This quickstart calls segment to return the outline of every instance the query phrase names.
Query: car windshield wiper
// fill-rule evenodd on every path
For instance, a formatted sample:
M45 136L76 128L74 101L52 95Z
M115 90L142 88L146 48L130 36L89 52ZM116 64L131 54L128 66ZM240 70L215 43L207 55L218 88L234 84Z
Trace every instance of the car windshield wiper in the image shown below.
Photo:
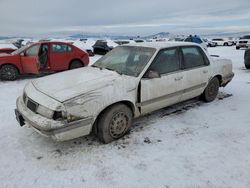
M103 68L96 65L92 64L94 65L91 65L91 67L100 69L101 71L102 69Z
M117 70L111 68L105 67L101 67L108 70L117 72L118 74L122 75L122 72L120 72Z

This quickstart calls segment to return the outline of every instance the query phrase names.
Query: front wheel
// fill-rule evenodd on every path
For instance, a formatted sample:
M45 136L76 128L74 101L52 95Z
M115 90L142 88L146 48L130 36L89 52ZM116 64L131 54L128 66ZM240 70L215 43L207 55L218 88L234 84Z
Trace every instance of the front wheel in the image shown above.
M74 69L78 68L83 67L83 66L82 62L78 60L75 60L71 62L69 69Z
M17 68L12 65L3 65L0 70L0 79L4 80L8 80L12 81L17 79L18 73L18 72Z
M202 99L206 102L210 102L214 100L217 96L219 91L219 81L217 77L214 77L208 84L202 95Z
M132 123L132 112L130 108L124 104L117 104L110 107L104 111L101 115L99 119L97 124L98 128L98 138L104 143L108 143L112 142L112 141L120 138L125 135L130 128Z

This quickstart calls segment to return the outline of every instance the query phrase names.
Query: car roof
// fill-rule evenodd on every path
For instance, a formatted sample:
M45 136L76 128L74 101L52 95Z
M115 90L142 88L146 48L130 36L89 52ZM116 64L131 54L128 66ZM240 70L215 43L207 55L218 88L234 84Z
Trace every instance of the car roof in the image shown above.
M196 46L201 46L195 43L189 42L143 42L141 43L137 43L125 44L121 46L130 46L145 47L159 49L172 47L185 46L191 46L189 45Z

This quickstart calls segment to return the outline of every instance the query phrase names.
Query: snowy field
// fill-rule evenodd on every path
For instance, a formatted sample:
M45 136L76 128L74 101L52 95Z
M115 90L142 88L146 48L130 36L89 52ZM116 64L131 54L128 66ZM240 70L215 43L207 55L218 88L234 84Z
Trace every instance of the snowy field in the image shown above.
M25 78L12 82L0 82L0 163L0 187L84 187L108 187L135 188L139 187L148 188L179 188L184 187L207 188L221 187L246 188L250 187L250 70L245 70L243 60L244 50L235 50L235 47L217 47L208 49L210 53L230 58L233 62L235 76L232 82L225 88L221 88L219 97L213 103L204 103L197 100L193 100L161 110L134 121L132 131L124 138L107 145L101 144L95 137L89 136L66 142L55 142L50 139L41 136L27 127L20 128L15 118L14 111L16 98L21 94L24 86L31 78ZM92 63L100 57L96 56L90 59Z

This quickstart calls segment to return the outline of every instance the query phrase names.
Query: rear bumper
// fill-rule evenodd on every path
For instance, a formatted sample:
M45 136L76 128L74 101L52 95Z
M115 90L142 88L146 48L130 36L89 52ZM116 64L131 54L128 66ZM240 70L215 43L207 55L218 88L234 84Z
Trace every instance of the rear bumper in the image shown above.
M44 117L40 115L33 112L27 108L23 102L22 97L18 97L16 104L17 108L15 111L16 117L21 126L22 126L26 123L31 127L37 132L44 136L52 138L53 140L60 141L70 140L79 137L87 135L91 132L92 127L93 123L93 118L91 117L68 123L67 121L57 121L50 119ZM52 127L57 127L55 128L50 128Z
M222 78L222 81L221 86L224 87L233 79L234 75L233 71L232 73L231 73L226 76Z

